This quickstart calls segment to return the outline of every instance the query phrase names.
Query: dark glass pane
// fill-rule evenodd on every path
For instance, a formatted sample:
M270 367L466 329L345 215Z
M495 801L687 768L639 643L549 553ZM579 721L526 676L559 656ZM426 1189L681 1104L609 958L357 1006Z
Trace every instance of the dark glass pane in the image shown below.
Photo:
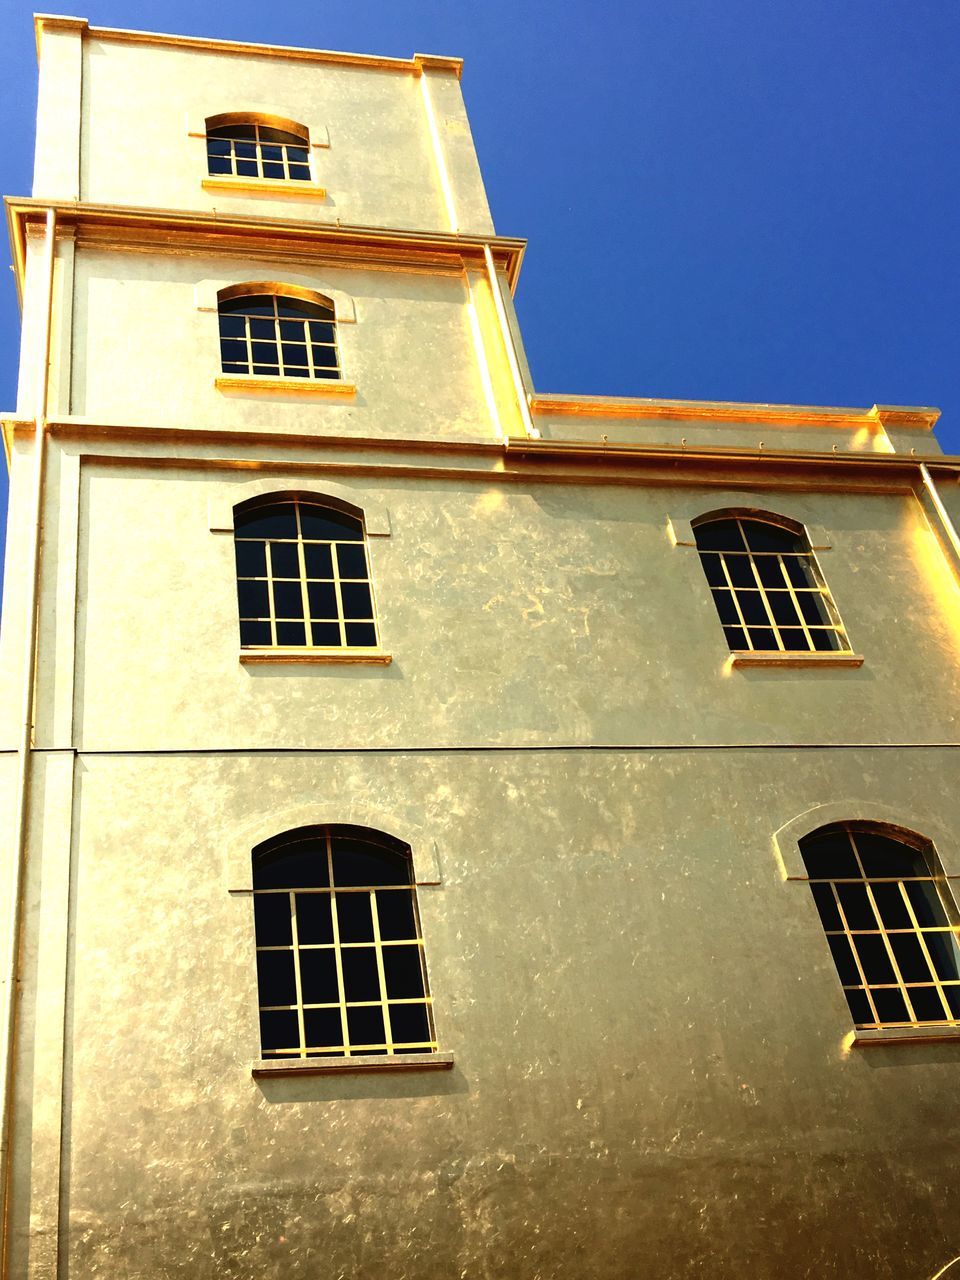
M278 847L257 853L253 863L253 888L298 888L327 887L329 883L325 839L322 835L304 837Z
M734 520L718 520L697 525L694 531L697 547L702 550L733 551L744 551L744 545L739 528Z
M375 625L369 623L347 623L345 627L347 647L375 647L377 642Z
M332 306L288 295L277 296L277 306L281 316L322 319L329 318L332 314Z
M339 380L340 374L337 368L330 368L320 367L315 360L313 377L316 379Z
M208 137L221 137L231 139L255 139L257 130L253 124L232 123L219 126L208 130Z
M249 320L250 335L254 339L268 341L272 344L276 344L276 322L271 318L260 318L254 317ZM262 358L267 359L275 358L265 354Z
M801 852L808 875L812 878L833 878L860 877L860 872L848 834L844 829L826 828L805 837L800 842Z
M912 928L912 922L899 884L895 883L885 884L879 883L870 887L884 926L888 929Z
M744 651L748 649L747 639L744 631L738 627L724 627L724 634L730 649L734 651Z
M364 1053L364 1045L383 1045L385 1038L382 1010L376 1007L347 1008L348 1028L352 1052Z
M338 362L336 348L330 347L313 345L312 350L312 357L315 371L324 370L325 374L332 373L338 369Z
M318 647L341 647L342 643L340 629L338 623L322 622L311 622L312 644Z
M331 553L331 547L322 545L306 544L304 548L307 578L330 579L333 575Z
M815 587L816 583L809 557L796 555L784 555L782 559L791 583L796 587Z
M237 159L235 163L238 176L243 176L254 177L258 176L258 167L256 161L252 160Z
M303 343L306 344L306 329L305 322L301 319L281 319L279 322L280 326L281 336L284 340Z
M296 1011L266 1011L259 1014L260 1024L261 1046L264 1051L275 1049L294 1049L299 1047L299 1031Z
M221 361L221 370L224 374L241 375L246 375L250 373L249 366L245 363Z
M883 938L877 935L854 935L854 942L868 985L892 983L897 980L885 947Z
M784 591L769 591L767 595L767 601L776 623L782 627L797 627L800 623L799 615L788 592Z
M245 364L248 358L246 342L242 339L230 338L221 338L220 345L221 360L226 363Z
M238 576L249 577L263 577L266 573L266 565L265 546L262 542L236 542L235 547L236 564Z
M319 541L330 541L334 540L353 541L362 540L362 527L358 519L336 509L305 504L301 504L300 510L302 531L304 539Z
M915 1019L920 1022L938 1022L947 1020L948 1016L945 1011L939 995L936 989L931 987L907 987L907 993L914 1010Z
M227 315L221 314L219 318L219 329L222 337L236 337L243 338L245 333L245 322L243 317L238 315Z
M238 580L238 591L239 613L242 618L260 618L269 617L269 603L267 585L265 581L256 581Z
M316 344L322 344L333 345L335 341L334 336L334 323L315 320L311 320L309 324L309 328L312 340Z
M257 147L255 142L251 141L234 141L234 153L238 158L255 159L257 154ZM238 130L233 129L233 137L236 139L238 135Z
M751 550L761 552L788 552L803 549L803 539L789 530L761 521L748 520L743 522L743 528L747 543Z
M293 956L292 951L259 951L257 956L259 1002L262 1006L295 1004L296 1000L296 991Z
M284 369L285 376L290 377L305 378L309 378L310 374L309 368L296 365L287 365Z
M778 651L775 633L771 629L750 628L749 632L752 645L754 650L759 651Z
M297 543L286 543L272 542L270 548L271 573L274 578L283 578L288 579L299 578L300 568Z
M848 940L842 936L829 936L828 941L841 983L845 985L855 985L861 981Z
M408 858L385 848L346 836L333 836L334 882L339 886L406 885L411 884L411 866Z
M392 1037L395 1044L406 1042L429 1042L431 1038L426 1008L424 1004L404 1005L390 1004L389 1009Z
M871 993L880 1021L885 1024L894 1023L901 1023L911 1021L901 993L896 989L877 989L873 988Z
M333 939L330 900L330 896L325 893L297 894L296 902L298 939L301 944L316 944L331 943Z
M213 176L232 173L232 165L229 157L223 156L209 156L208 161L208 173Z
M262 160L278 161L282 162L283 154L282 148L278 145L270 145L264 135L265 132L262 128L260 132L261 148L260 148Z
M310 171L308 166L290 163L289 168L289 175L291 179L298 180L310 180Z
M805 622L815 626L830 623L830 618L822 597L819 591L799 591L797 597L801 613Z
M306 346L289 343L282 344L282 353L283 361L285 366L297 366L308 367L308 359Z
M954 1019L960 1019L960 988L956 987L944 987L944 993Z
M342 1047L343 1043L342 1021L339 1009L327 1009L323 1010L303 1010L305 1039L307 1047L316 1050L322 1050Z
M946 932L941 933L925 932L924 941L932 960L938 977L942 980L955 980L960 978L960 951L954 934Z
M780 627L780 637L786 651L799 652L809 652L812 648L803 630L799 628Z
M338 611L336 593L333 583L327 582L308 582L308 592L311 618L334 619L338 617Z
M229 156L230 151L230 143L228 139L223 137L218 136L214 133L209 133L207 139L207 153L209 158Z
M373 612L371 595L369 587L366 583L350 582L342 582L340 588L343 607L343 614L346 619L355 618L370 618Z
M894 934L889 936L889 941L902 977L905 982L930 982L933 977L919 940L915 934Z
M270 646L272 642L272 636L269 622L265 622L244 620L240 622L240 631L241 645L245 647L255 647Z
M367 569L365 549L362 543L359 544L341 545L337 547L337 558L340 577L348 579L367 579Z
M254 894L255 935L258 946L279 946L290 945L292 941L290 900L288 895L283 893Z
M912 882L905 885L918 922L922 927L948 925L948 921L939 895L934 885L929 882Z
M382 940L401 940L417 938L417 926L413 906L412 893L406 889L397 890L378 890L376 896L379 930Z
M738 603L748 627L753 626L765 627L769 625L769 620L761 593L757 590L739 590L736 594Z
M926 876L930 873L921 852L894 839L876 832L856 831L854 837L866 876L895 877Z
M279 621L276 624L277 642L278 646L298 646L306 644L306 633L303 622Z
M284 168L282 162L264 160L263 165L263 177L270 179L276 179L283 180L285 176Z
M868 1000L863 990L846 990L845 994L852 1015L856 1025L860 1026L874 1024L874 1017Z
M294 619L303 617L302 589L299 582L274 581L273 588L275 615L278 618Z
M831 630L811 629L810 634L813 641L814 649L818 651L835 651L843 647L836 632Z
M308 165L308 151L306 147L302 145L297 145L297 141L288 135L285 135L284 141L293 142L293 145L288 145L287 150L287 155L290 162L304 165Z
M335 953L331 950L300 950L299 955L303 1004L338 1002L340 1000Z
M252 341L251 346L254 363L270 365L274 365L278 364L278 352L276 344L262 341Z
M758 590L757 583L752 570L750 558L745 555L728 555L723 559L731 582L734 587Z
M812 884L811 888L824 929L829 930L837 930L842 928L842 923L833 893L832 887L828 884Z
M755 566L764 587L776 590L786 589L786 579L778 558L773 556L759 556L755 561Z
M303 145L303 139L300 135L284 130L263 125L259 125L259 136L262 141L283 144L291 143L295 145Z
M714 587L726 587L727 584L720 555L715 553L701 553L701 560L708 583Z
M296 539L297 533L295 510L292 503L279 503L268 506L258 507L235 515L235 528L237 536L242 538L255 537L264 539L275 538Z
M382 997L375 948L347 948L340 951L344 985L344 997L347 1002L373 1000L378 1000Z
M339 935L341 942L366 942L373 941L374 935L372 921L370 898L366 892L337 895L336 903ZM336 854L334 876L337 880L336 858Z
M394 946L383 948L383 960L388 996L395 999L420 997L424 994L421 956L419 946Z
M871 930L879 927L877 918L870 904L864 884L838 883L836 887L842 913L850 930L862 929Z
M739 619L733 598L733 594L728 590L714 590L712 594L721 622L726 625L739 626Z
M221 315L228 313L241 313L245 315L273 315L273 304L272 299L265 299L263 295L238 295L219 301L218 308Z

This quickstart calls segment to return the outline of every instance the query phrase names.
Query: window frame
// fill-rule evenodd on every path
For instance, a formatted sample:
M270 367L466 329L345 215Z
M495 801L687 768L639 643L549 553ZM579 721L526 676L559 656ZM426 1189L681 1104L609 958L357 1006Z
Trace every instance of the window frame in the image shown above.
M231 192L239 194L276 195L291 199L326 200L327 192L318 179L315 151L320 146L329 146L329 140L316 142L310 126L275 113L255 110L214 113L203 118L201 135L204 141L204 176L200 184L204 190L215 192ZM310 174L309 179L295 179L288 176L278 178L230 173L212 175L209 171L207 144L211 129L227 128L234 126L276 129L302 138ZM259 137L254 140L257 151L258 170L262 170L263 159L260 151L261 143ZM197 136L197 131L190 129L191 136Z

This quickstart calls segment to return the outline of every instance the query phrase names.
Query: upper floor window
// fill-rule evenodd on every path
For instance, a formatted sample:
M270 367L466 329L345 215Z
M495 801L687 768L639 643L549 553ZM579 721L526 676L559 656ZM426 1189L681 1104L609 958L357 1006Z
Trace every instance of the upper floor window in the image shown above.
M271 495L239 505L234 512L235 542L241 647L305 647L328 649L377 647L378 639L362 518L324 503L321 497Z
M272 377L337 380L341 378L333 303L321 294L294 286L274 286L266 293L263 286L239 285L221 291L218 298L221 363L223 373Z
M211 176L230 175L243 178L310 181L309 137L307 129L289 121L276 121L249 114L232 113L208 118L206 127L208 172Z
M960 918L930 843L909 832L859 824L832 824L807 835L799 843L814 897L856 1028L871 1029L960 1022Z
M348 826L304 828L280 835L256 847L253 852L253 890L262 1055L265 1059L427 1053L437 1050L409 846L381 832Z
M696 543L729 648L735 652L850 652L849 642L802 526L775 523L772 519L726 514L716 517L706 516L694 524Z

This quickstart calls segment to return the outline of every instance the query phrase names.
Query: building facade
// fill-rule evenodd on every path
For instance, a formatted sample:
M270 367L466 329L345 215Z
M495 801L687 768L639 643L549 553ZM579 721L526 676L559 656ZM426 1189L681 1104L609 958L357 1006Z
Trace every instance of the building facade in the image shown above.
M459 60L417 55L409 61L99 29L78 18L37 18L40 89L34 194L6 205L24 317L19 404L2 422L11 483L0 679L0 782L6 810L3 1277L123 1280L625 1277L928 1280L960 1253L956 1212L960 1048L958 723L960 463L937 448L934 410L715 404L535 392L511 301L524 243L495 234L459 89Z

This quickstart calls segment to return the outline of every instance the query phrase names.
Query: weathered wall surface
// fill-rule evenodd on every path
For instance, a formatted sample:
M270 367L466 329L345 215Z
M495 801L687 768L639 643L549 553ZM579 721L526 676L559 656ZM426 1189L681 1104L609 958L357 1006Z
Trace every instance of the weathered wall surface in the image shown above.
M942 786L951 753L924 751L473 752L464 754L122 758L82 756L78 762L73 931L69 939L67 1097L71 1275L94 1277L284 1277L405 1275L411 1278L609 1276L728 1277L842 1277L922 1280L947 1258L956 1231L950 1206L960 1137L952 1103L960 1076L960 1045L842 1049L849 1019L808 887L782 881L771 833L806 807L865 788L939 830L960 830L960 801ZM435 839L443 883L419 892L439 1037L457 1059L452 1073L252 1081L248 1070L257 1045L251 900L228 892L256 837L336 806L346 817L378 807L403 837Z

